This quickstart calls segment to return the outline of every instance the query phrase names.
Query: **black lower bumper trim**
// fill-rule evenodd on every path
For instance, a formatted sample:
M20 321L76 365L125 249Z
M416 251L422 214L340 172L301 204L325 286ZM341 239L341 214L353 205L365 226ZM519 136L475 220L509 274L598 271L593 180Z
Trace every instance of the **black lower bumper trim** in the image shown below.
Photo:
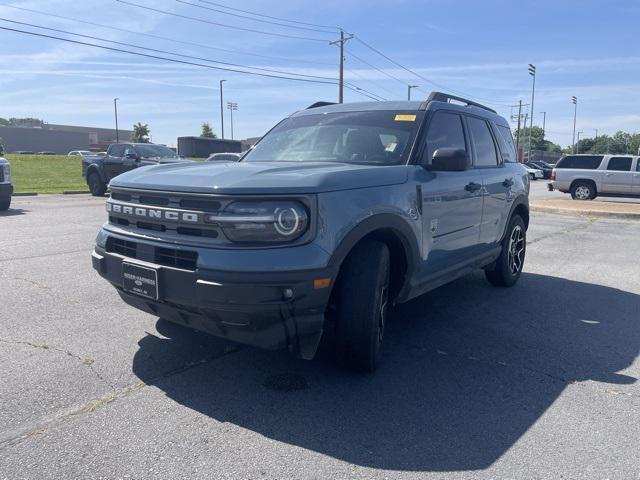
M234 341L267 349L287 348L302 358L312 358L315 354L323 329L325 308L332 288L314 289L314 279L330 277L334 280L338 270L333 266L325 269L288 272L228 272L200 269L189 271L157 265L159 301L153 300L127 292L123 288L122 261L137 262L119 255L106 252L97 246L92 255L93 268L114 285L125 302L139 309L167 320Z

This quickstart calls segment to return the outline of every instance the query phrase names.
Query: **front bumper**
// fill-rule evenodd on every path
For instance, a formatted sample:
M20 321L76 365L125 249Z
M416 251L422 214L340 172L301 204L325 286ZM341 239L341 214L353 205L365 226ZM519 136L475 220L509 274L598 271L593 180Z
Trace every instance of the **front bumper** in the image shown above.
M13 192L13 188L12 184L3 183L5 184L0 184L0 200L6 200L10 198Z
M315 355L323 331L325 310L332 288L314 288L314 279L329 278L335 280L338 268L334 267L310 270L267 272L233 272L204 268L200 265L193 271L159 265L144 261L128 258L96 246L92 256L93 267L103 277L113 284L124 301L134 307L156 316L226 339L267 349L287 348L301 358L310 359ZM122 266L123 261L149 266L158 269L158 300L153 300L123 291L123 279Z

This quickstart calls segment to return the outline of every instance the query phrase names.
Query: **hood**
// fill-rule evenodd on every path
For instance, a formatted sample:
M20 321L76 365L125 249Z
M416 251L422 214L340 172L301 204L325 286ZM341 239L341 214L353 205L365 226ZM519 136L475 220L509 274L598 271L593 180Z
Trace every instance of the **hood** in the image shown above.
M166 164L171 163L171 164L184 162L187 163L192 163L194 161L181 158L171 157L156 157L152 158L143 158L139 161L143 166L148 165Z
M380 186L404 183L408 178L407 166L381 166L359 165L331 162L211 162L197 163L190 163L150 166L132 170L112 179L111 186L118 187L199 193L245 194L278 193L313 193Z

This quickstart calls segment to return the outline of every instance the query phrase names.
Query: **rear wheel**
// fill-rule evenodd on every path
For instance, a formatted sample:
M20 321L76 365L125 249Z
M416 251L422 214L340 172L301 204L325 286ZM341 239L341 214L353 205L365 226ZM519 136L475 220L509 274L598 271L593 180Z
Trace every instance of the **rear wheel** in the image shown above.
M339 357L342 362L355 370L363 372L371 372L375 370L380 358L389 300L390 262L389 249L385 243L373 240L363 240L349 255L342 266L337 286L336 345Z
M107 186L102 180L97 172L91 172L87 178L87 183L89 187L91 195L96 196L103 196L107 190Z
M595 186L592 182L584 181L578 181L573 184L571 188L571 195L574 200L593 200L596 196L596 191Z
M502 250L500 255L491 268L485 270L485 274L488 281L494 286L509 287L515 284L519 278L521 274L524 262L526 250L526 228L523 220L520 215L514 215L510 221L506 236L502 242Z

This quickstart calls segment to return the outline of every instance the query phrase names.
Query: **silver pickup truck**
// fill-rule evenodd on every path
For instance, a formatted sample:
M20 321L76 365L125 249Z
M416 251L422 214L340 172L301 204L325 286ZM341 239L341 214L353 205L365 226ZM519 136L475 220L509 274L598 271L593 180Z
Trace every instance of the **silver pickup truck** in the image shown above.
M564 193L570 193L573 199L582 200L591 200L599 196L609 196L640 197L640 156L618 154L614 155L603 155L581 154L579 155L568 155L560 159L553 171L549 185L549 190L557 190Z

